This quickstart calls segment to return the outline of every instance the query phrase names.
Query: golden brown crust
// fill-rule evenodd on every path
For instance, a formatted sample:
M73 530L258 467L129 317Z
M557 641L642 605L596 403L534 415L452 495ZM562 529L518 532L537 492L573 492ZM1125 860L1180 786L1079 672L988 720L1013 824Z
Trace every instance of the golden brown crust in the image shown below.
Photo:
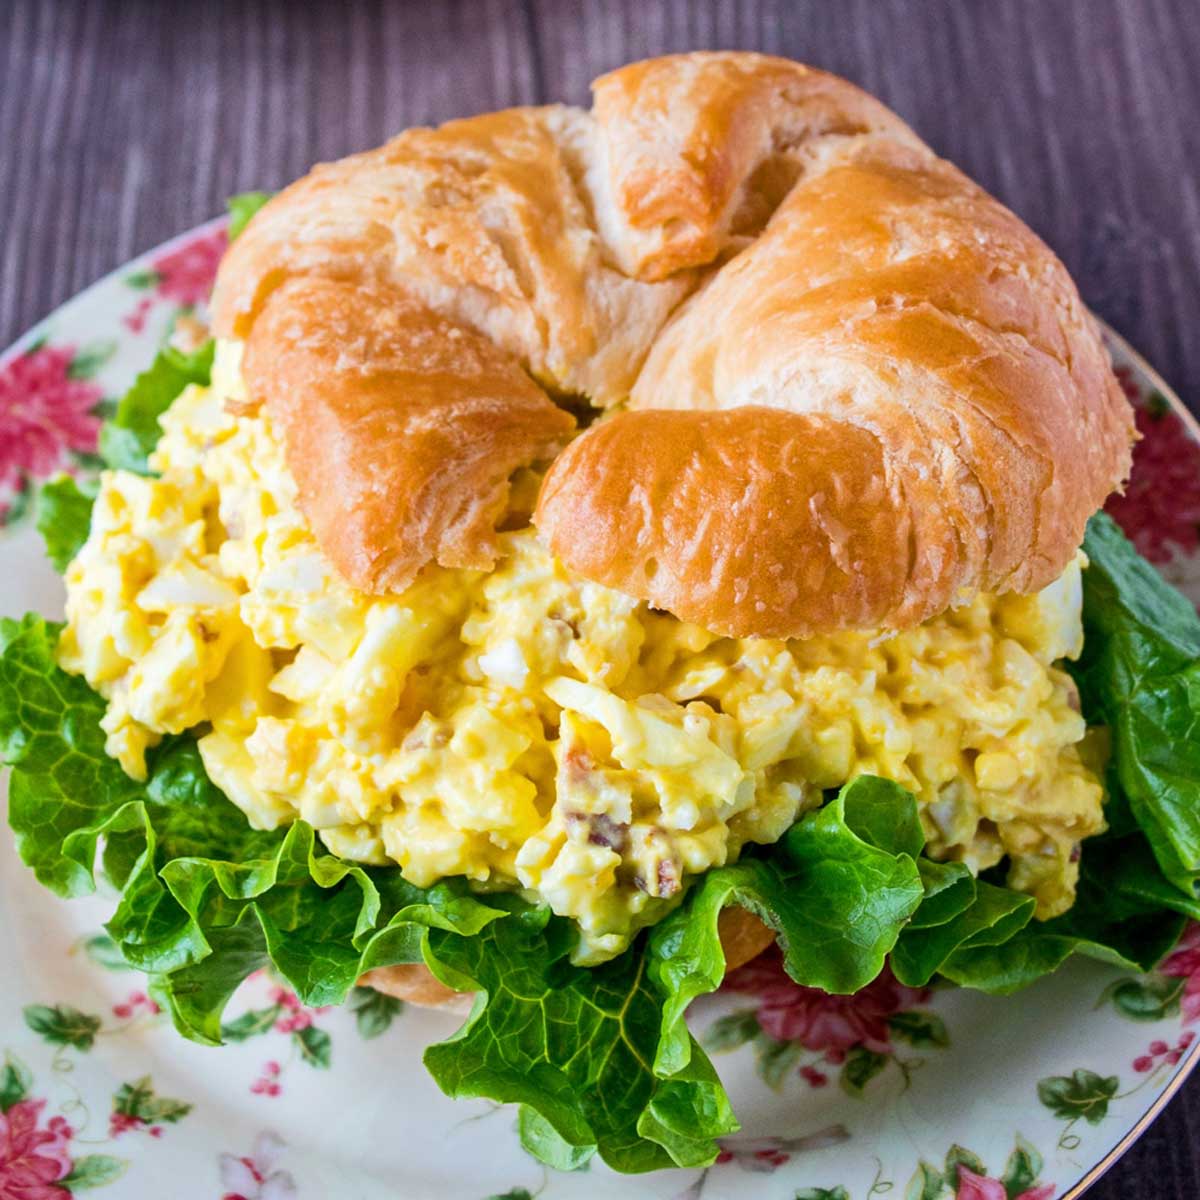
M847 81L789 60L747 52L700 53L643 60L602 76L593 85L594 115L602 131L611 208L608 214L611 236L625 269L642 278L661 279L678 269L711 264L733 239L757 235L794 180L803 158L824 143L878 133L919 146L914 134L885 106Z
M883 540L896 534L899 547L930 540L943 525L940 512L912 502L900 481L888 472L882 445L874 435L821 414L795 414L757 405L717 412L629 412L605 421L567 448L547 478L539 500L538 522L549 534L550 548L584 574L708 628L733 635L804 636L817 630L795 624L800 597L825 596L833 619L854 627L869 625L877 612L898 607L909 568L906 553L878 553ZM779 570L780 546L809 547L802 561ZM624 553L608 552L616 539L623 539Z
M725 959L726 973L734 970L755 958L774 942L776 934L751 912L738 906L732 906L721 910L718 920L718 931Z
M217 333L250 339L263 394L307 448L290 456L323 546L336 558L338 489L352 496L360 520L353 578L375 589L400 587L424 561L485 562L502 470L550 444L550 425L500 424L493 472L478 468L486 432L458 441L458 408L445 405L447 469L470 516L462 538L416 526L411 500L431 477L428 456L398 457L383 475L369 445L306 433L303 403L321 410L320 388L290 390L291 379L321 376L281 360L309 352L284 336L293 325L294 279L327 280L377 296L401 295L496 344L506 407L517 395L514 360L547 387L630 408L588 431L551 466L534 520L553 550L578 572L726 634L797 636L852 627L909 627L977 589L1034 591L1060 573L1081 539L1085 520L1128 473L1133 423L1094 325L1060 262L1018 219L922 144L894 114L847 82L779 58L725 53L680 55L631 65L597 80L593 114L562 107L513 110L403 134L382 148L315 170L257 214L223 262L214 299ZM337 327L337 336L373 350L363 331L382 319L383 301ZM341 412L382 401L339 375ZM320 311L298 313L318 341ZM380 499L379 486L396 488L403 503ZM356 350L363 380L373 378L368 359Z
M544 386L608 404L625 398L656 331L691 285L684 277L656 284L633 278L618 270L593 223L583 178L595 153L596 128L585 112L553 106L497 112L449 123L437 129L412 128L377 149L320 166L282 192L257 213L222 261L213 296L214 332L221 337L246 337L271 293L288 278L315 276L363 283L399 285L433 309L482 333L522 363Z
M1037 590L1059 575L1082 538L1085 521L1128 472L1133 423L1094 325L1061 263L1016 217L913 139L886 132L824 139L805 153L796 181L757 239L714 274L661 332L640 374L627 412L589 431L553 464L534 518L555 553L580 572L720 633L801 636L850 628L901 628L917 624L975 590Z
M461 1013L469 1012L471 1001L469 994L459 993L445 986L422 964L403 964L370 970L359 979L360 986L368 986L408 1003L430 1008L439 1008ZM764 951L774 941L775 933L747 910L735 906L723 909L718 918L718 930L725 957L727 972L738 968Z
M471 999L469 994L457 992L440 983L423 964L400 964L388 967L376 968L364 974L358 981L359 986L366 986L405 1002L428 1008L440 1008L464 1013L470 1009Z
M495 560L495 520L503 510L512 471L553 453L571 430L574 421L548 399L515 362L487 339L436 314L394 289L313 278L284 283L269 296L247 340L243 370L250 402L264 403L283 438L287 462L297 484L299 504L324 550L343 576L365 591L400 591L431 559L451 567L489 568Z

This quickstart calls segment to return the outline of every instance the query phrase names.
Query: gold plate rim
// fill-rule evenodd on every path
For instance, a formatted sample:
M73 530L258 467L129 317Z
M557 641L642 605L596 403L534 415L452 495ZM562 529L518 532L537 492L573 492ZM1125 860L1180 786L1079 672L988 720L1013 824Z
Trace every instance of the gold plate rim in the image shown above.
M1119 346L1122 353L1137 369L1140 374L1146 377L1163 397L1175 413L1183 422L1192 438L1200 443L1200 421L1192 413L1172 387L1138 350L1133 347L1129 341L1098 316L1096 319L1107 339Z

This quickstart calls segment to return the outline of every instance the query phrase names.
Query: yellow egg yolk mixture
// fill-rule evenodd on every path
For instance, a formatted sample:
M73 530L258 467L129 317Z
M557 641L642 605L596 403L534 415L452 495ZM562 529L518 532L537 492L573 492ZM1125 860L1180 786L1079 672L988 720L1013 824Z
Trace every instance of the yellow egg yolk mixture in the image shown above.
M149 478L118 470L103 474L88 541L67 571L67 619L58 656L107 698L107 749L133 778L145 778L145 752L165 734L194 730L208 775L259 829L306 819L336 855L372 864L397 863L415 885L461 875L486 888L515 888L579 923L579 961L602 961L679 900L690 877L735 858L746 843L771 843L830 790L865 772L893 779L916 794L931 854L982 869L1008 859L1008 884L1035 896L1041 918L1063 912L1073 900L1080 840L1103 829L1102 787L1092 768L1074 684L1054 663L1081 651L1081 560L1037 596L979 596L905 633L850 633L798 641L722 638L575 575L549 554L528 525L500 534L501 556L492 572L428 568L404 594L372 597L347 585L324 558L296 505L296 490L266 414L235 415L224 402L243 398L238 345L221 345L210 388L189 387L167 413Z

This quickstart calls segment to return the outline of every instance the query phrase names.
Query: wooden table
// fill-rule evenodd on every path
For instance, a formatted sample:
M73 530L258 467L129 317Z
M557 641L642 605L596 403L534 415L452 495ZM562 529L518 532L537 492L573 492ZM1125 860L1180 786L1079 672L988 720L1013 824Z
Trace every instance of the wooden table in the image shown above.
M592 76L632 58L688 48L755 48L788 55L848 75L897 109L930 142L1021 214L1064 258L1089 303L1148 357L1194 408L1200 392L1200 2L1187 0L643 0L589 4L571 0L417 0L374 5L86 0L0 0L0 347L79 289L139 251L218 212L233 191L280 186L319 160L378 143L399 128L507 105L562 99L584 103ZM1200 1189L1200 1075L1092 1194L1098 1200L1194 1200Z

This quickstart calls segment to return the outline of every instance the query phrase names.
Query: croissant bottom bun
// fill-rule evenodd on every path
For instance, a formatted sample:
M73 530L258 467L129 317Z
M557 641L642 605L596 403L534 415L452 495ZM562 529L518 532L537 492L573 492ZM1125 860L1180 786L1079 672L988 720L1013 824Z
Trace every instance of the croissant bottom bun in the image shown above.
M404 1002L427 1008L437 1008L464 1014L471 1009L473 994L456 992L438 981L423 964L398 964L393 966L371 969L358 980L358 986L370 987Z

